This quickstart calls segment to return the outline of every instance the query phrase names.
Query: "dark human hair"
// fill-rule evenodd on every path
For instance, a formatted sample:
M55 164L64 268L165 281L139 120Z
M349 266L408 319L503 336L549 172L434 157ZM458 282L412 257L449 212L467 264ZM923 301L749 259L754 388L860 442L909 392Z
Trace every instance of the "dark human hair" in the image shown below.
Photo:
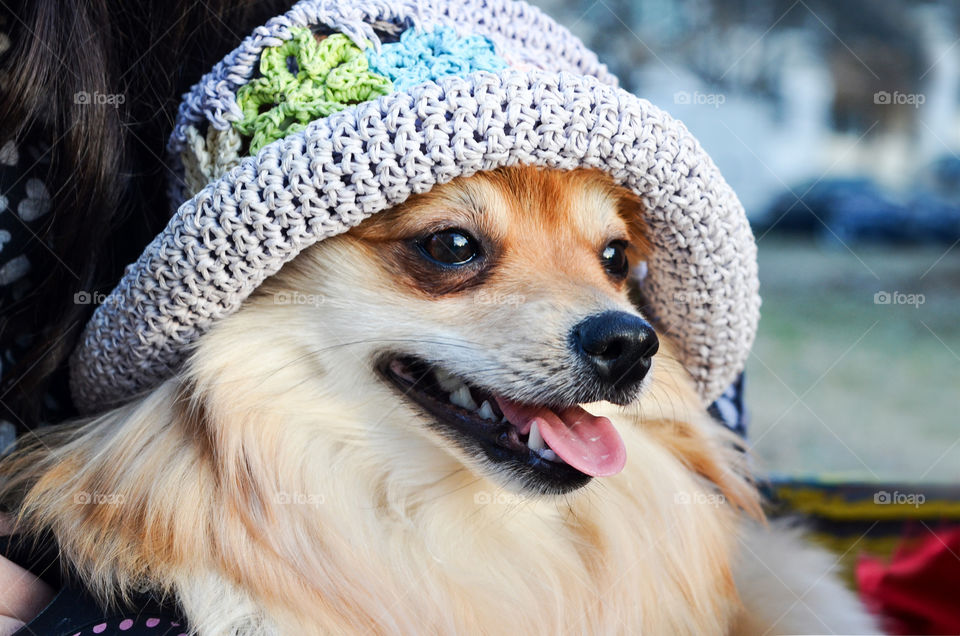
M0 59L0 146L9 140L39 139L50 145L45 181L54 203L36 233L34 249L49 250L49 268L34 272L33 290L2 309L0 336L5 342L30 334L31 343L12 369L4 368L0 404L21 429L47 420L42 398L53 381L64 382L63 368L93 307L73 302L76 292L107 293L120 277L124 265L132 261L166 222L169 209L165 193L169 172L165 165L165 146L181 95L256 26L288 8L294 0L140 0L136 2L113 2L109 0L22 0L4 5L11 47ZM84 103L76 97L80 94L122 95L122 103Z

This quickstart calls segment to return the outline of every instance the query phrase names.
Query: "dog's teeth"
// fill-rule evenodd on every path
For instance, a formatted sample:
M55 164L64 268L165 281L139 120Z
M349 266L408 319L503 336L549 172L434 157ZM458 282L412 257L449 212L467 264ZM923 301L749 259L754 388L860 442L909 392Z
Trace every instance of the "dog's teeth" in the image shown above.
M490 421L496 421L496 417L490 404L488 401L484 400L481 405L479 409L478 414L483 418Z
M463 382L443 369L435 369L434 371L436 379L442 389L448 392L456 392L460 387L465 386Z
M528 444L529 448L535 451L539 451L545 448L546 446L541 435L540 434L537 422L533 422L529 433Z
M551 449L547 448L539 452L539 454L543 459L556 462L558 459L558 455Z
M450 394L450 402L462 408L469 410L474 411L478 408L472 397L469 388L465 385L461 385L460 387Z

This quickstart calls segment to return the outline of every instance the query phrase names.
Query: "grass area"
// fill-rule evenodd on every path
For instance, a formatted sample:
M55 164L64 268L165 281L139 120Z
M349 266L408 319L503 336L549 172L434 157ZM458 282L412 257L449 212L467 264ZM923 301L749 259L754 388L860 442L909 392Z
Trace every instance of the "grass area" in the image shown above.
M849 479L960 482L960 244L945 255L946 247L901 248L852 246L852 252L840 244L821 244L769 235L759 241L761 291L764 300L760 330L748 367L746 396L751 416L750 437L761 466L769 471L794 475L826 475ZM922 305L875 304L874 295L879 291L924 295Z

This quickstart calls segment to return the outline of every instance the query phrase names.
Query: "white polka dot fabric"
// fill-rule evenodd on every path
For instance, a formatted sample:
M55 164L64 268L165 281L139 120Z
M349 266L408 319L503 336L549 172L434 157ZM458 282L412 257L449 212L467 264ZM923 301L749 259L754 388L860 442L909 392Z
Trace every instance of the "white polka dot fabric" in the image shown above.
M643 290L661 326L680 343L682 360L693 376L705 405L720 395L743 367L760 317L755 245L743 208L708 156L682 124L648 102L617 88L615 78L567 31L527 4L505 0L468 0L459 3L363 0L351 2L306 0L259 29L200 82L184 99L170 146L174 168L184 174L180 155L187 143L188 129L227 128L237 119L236 90L253 77L261 50L290 38L290 26L337 30L361 42L392 36L403 28L442 25L487 36L512 68L439 79L349 107L267 146L195 193L179 178L170 187L177 209L166 228L128 269L109 300L98 307L71 360L71 388L79 409L90 413L118 404L175 372L189 346L219 319L237 310L252 290L309 245L348 230L370 216L451 179L506 165L537 165L561 170L588 167L601 169L642 198L654 248Z

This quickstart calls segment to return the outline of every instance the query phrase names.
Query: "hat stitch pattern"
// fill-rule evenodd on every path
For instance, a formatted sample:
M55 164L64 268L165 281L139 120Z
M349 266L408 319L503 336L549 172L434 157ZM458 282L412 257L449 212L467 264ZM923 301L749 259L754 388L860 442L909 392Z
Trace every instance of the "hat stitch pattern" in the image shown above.
M681 337L682 355L707 403L721 393L747 356L757 320L755 247L738 201L708 157L683 126L652 105L586 76L511 72L445 78L364 103L311 123L304 131L270 145L188 201L130 269L115 293L132 312L97 309L71 369L74 394L86 412L142 389L169 375L182 359L184 349L222 317L234 312L256 287L307 246L353 227L370 215L461 175L518 163L567 170L582 166L600 168L641 195L656 244L645 288L653 298L667 299L657 307L666 329ZM677 262L685 246L704 246L711 242L730 245L713 253L699 247L696 262ZM702 280L705 292L671 303L674 293L688 289ZM693 221L686 209L698 217L711 210L716 226ZM139 334L134 342L124 334Z
M359 0L349 3L338 0L301 0L286 13L273 18L257 29L198 82L180 104L176 123L168 145L170 167L175 175L183 174L185 169L181 153L190 146L192 133L210 127L225 131L243 115L236 103L236 91L255 76L262 49L290 40L293 28L321 26L344 33L360 46L369 41L375 49L380 46L379 34L396 36L407 27L418 27L430 23L451 25L458 30L469 24L472 30L488 37L495 43L513 68L546 70L545 59L556 69L593 77L610 86L618 86L618 80L579 39L539 9L518 0L460 0L456 2L441 0ZM186 179L173 178L169 181L168 192L172 213L200 190L190 187Z
M317 37L307 28L291 28L293 38L277 46L264 48L259 65L260 75L237 91L237 103L244 117L233 124L234 129L251 138L249 152L255 154L266 144L303 129L310 122L352 105L398 90L405 90L419 83L453 75L461 75L479 71L495 72L506 68L506 62L496 54L493 43L487 37L476 35L460 36L450 27L439 26L428 32L412 27L402 33L398 42L382 44L379 51L370 46L363 50L341 33Z
M261 55L259 67L261 75L239 89L236 101L244 117L232 125L241 133L251 137L250 154L256 153L266 144L303 129L310 121L327 116L348 106L386 94L392 90L392 83L385 75L369 71L369 64L364 52L345 35L337 33L318 41L308 28L292 28L293 38L277 46L265 48Z
M194 126L188 126L185 131L187 136L187 144L183 151L181 164L185 183L191 191L198 192L207 184L220 177L240 162L245 140L233 127L222 130L209 126L206 135L202 135Z
M693 376L705 404L721 393L747 360L759 316L756 249L742 206L709 157L682 124L640 98L616 88L616 80L571 33L531 6L514 0L302 0L289 11L260 27L185 95L169 145L171 169L184 179L170 179L171 202L176 211L168 225L129 267L112 295L119 301L98 307L71 359L71 387L78 409L91 413L122 402L176 373L198 338L222 318L236 311L259 284L310 245L350 229L375 213L454 178L509 165L531 165L555 169L598 168L639 195L653 249L642 291L659 328L677 338L679 358ZM418 83L334 112L249 153L248 142L234 127L244 114L237 104L237 91L256 79L263 52L295 38L297 28L340 32L365 53L368 64L415 26L408 39L448 27L465 39L475 34L487 37L508 68L498 72L471 72Z
M473 34L461 37L450 27L439 26L428 32L415 28L408 29L401 34L399 42L382 44L379 52L370 50L367 53L371 69L390 78L397 90L406 90L420 83L452 75L463 75L480 71L496 72L506 68L507 62L496 53L493 42L487 37Z
M321 25L343 33L360 46L367 42L379 48L378 31L398 34L407 27L439 22L453 26L470 25L496 43L510 42L518 45L523 59L529 62L549 58L563 70L596 77L608 85L617 86L618 80L579 39L536 7L514 0L462 0L455 2L440 0L365 0L348 3L338 0L301 0L286 13L272 18L243 41L239 47L214 66L185 97L178 110L177 122L169 144L170 153L175 159L186 142L185 127L206 122L222 130L243 116L236 102L236 91L255 75L262 50L269 46L276 46L293 37L293 28ZM175 205L182 203L187 197L172 197Z

